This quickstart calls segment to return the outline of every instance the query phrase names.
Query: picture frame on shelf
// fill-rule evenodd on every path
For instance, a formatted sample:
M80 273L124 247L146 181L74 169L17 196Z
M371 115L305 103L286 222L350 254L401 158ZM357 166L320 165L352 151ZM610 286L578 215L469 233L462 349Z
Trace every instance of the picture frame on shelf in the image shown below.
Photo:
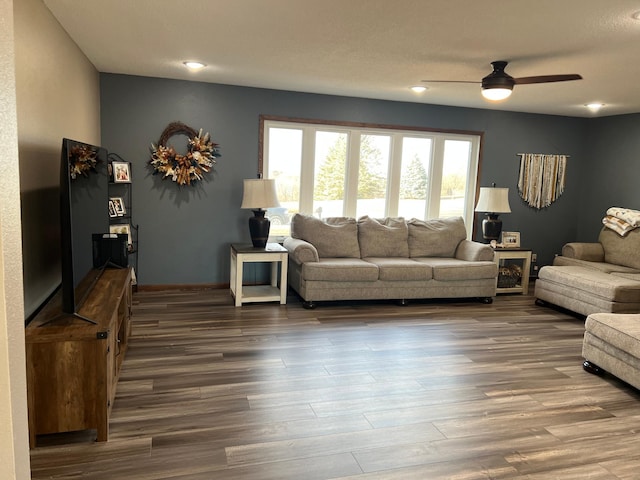
M520 248L521 244L520 243L520 232L508 232L504 231L506 232L502 232L502 244L503 248Z
M113 201L111 200L109 200L108 209L109 213L109 217L113 218L118 216L118 214L116 210L116 207Z
M122 162L113 161L111 164L113 179L113 183L130 183L131 181L130 164L127 162Z
M132 246L132 241L131 228L130 224L126 223L121 224L111 224L109 227L109 232L117 234L127 234L128 238L127 242L130 249Z
M124 201L122 197L111 197L110 200L113 204L115 211L116 215L114 216L124 216L126 213L126 209Z

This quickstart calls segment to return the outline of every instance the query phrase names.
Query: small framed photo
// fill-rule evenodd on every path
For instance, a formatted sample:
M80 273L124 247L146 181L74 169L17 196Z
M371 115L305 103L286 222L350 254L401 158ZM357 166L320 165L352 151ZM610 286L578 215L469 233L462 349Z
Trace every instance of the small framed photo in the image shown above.
M109 229L110 233L121 234L127 234L128 236L128 244L130 248L132 246L132 242L131 229L129 224L110 224Z
M130 164L127 162L118 162L114 161L111 163L112 167L113 179L114 183L131 183Z
M111 197L110 199L110 203L113 203L116 215L117 216L122 216L126 214L126 209L123 198L119 197Z
M508 248L520 248L520 232L508 232L504 231L506 232L502 232L502 241L503 247Z
M108 208L109 212L109 217L113 218L118 216L114 202L111 200L109 200Z

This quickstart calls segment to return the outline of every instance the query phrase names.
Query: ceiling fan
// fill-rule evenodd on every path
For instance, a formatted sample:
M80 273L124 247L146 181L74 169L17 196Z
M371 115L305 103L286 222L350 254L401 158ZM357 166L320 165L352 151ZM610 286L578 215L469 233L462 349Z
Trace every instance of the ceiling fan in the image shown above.
M582 76L578 74L571 74L549 75L514 78L504 71L508 63L507 61L493 61L491 64L494 71L481 80L482 90L482 95L487 99L496 101L505 99L511 95L514 85L529 84L547 83L580 80ZM478 83L480 82L463 81L423 80L423 82L434 83L454 82L455 83Z

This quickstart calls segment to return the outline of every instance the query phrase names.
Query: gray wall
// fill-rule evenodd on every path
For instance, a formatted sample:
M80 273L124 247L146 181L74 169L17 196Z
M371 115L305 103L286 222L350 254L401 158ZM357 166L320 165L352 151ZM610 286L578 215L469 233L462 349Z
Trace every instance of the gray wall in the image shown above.
M521 232L523 246L531 248L538 254L540 264L549 263L565 242L575 240L577 233L576 211L581 207L580 187L588 150L585 144L591 120L586 119L351 98L109 74L101 74L101 109L102 145L133 164L133 220L140 225L139 285L225 283L229 281L229 242L249 242L247 220L251 213L240 209L243 178L255 178L258 166L259 114L315 119L371 123L484 132L480 177L480 186L498 185L510 188L511 214L502 215L505 230ZM148 166L150 143L156 142L167 125L177 119L197 130L203 128L221 145L223 157L219 161L211 178L195 187L178 187L175 183L152 174ZM523 152L570 154L565 194L548 209L537 211L528 208L517 194L518 154Z
M631 208L640 210L640 188L639 184L640 174L640 114L631 114L603 118L595 120L590 124L587 140L588 150L588 157L582 173L583 182L581 186L579 206L577 212L578 226L577 239L584 241L595 241L602 226L601 220L607 209L612 206Z

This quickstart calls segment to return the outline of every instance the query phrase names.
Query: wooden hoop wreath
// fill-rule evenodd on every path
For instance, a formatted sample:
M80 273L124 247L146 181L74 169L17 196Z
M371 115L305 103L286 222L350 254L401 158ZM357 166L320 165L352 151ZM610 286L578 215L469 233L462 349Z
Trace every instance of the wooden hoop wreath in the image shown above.
M221 157L218 144L211 141L209 133L203 135L201 128L198 133L192 128L180 122L173 122L167 126L161 135L157 145L151 144L151 159L148 163L154 168L154 174L161 174L164 178L170 178L179 185L190 185L204 178L205 173L210 172L217 158ZM167 146L167 141L175 135L184 135L188 137L188 146L186 155L178 154L172 146Z

